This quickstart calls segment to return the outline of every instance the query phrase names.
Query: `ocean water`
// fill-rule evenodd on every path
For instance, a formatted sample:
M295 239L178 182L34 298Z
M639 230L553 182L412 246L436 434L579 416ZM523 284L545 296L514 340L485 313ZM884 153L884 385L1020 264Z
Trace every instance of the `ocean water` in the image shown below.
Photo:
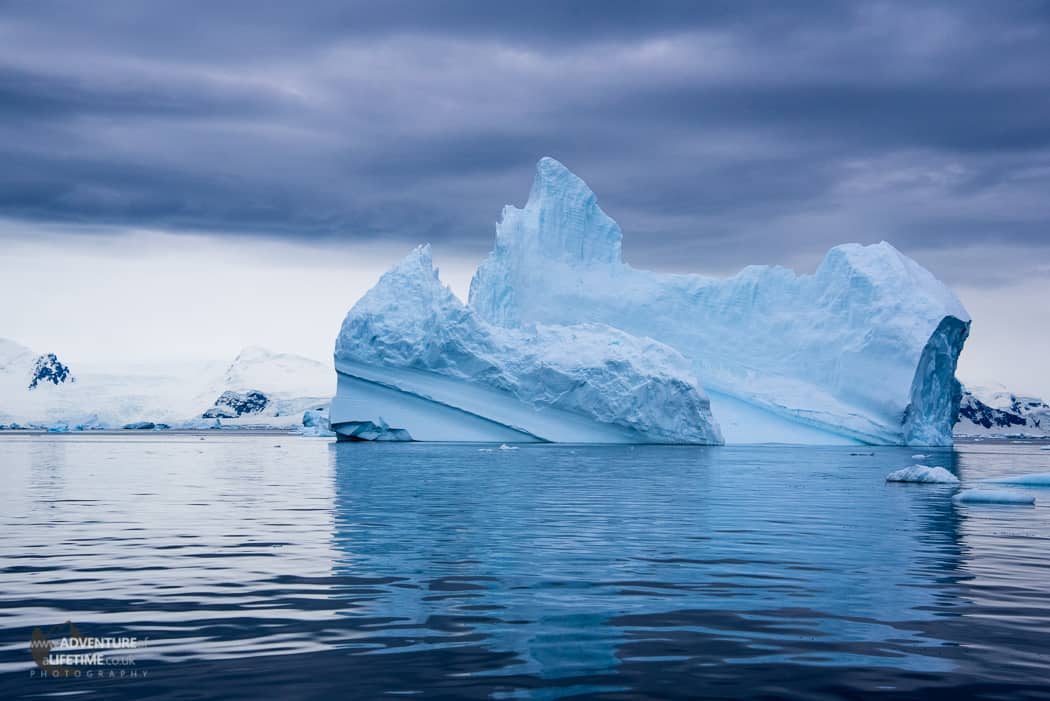
M1035 490L1035 507L954 504L954 486L885 484L886 473L917 462L946 467L967 483L1002 474L1050 471L1050 454L1035 443L981 442L944 450L878 448L521 446L511 451L471 445L338 444L283 435L2 435L0 449L0 698L159 699L596 698L784 697L807 698L1050 698L1050 489ZM56 655L71 626L81 637L102 638L104 660L68 662L48 677L30 652L35 630Z

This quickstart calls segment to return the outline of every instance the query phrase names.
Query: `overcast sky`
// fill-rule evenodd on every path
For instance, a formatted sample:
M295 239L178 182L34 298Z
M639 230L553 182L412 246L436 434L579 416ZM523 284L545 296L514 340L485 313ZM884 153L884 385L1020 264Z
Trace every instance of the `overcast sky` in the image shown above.
M249 342L323 357L346 310L382 269L418 242L429 241L457 292L490 246L501 206L524 202L537 158L554 155L587 181L625 232L625 256L636 267L726 275L749 263L779 263L809 272L837 242L889 240L955 288L976 317L962 375L1050 395L1046 350L1050 333L1050 2L759 3L745 2L378 2L374 3L132 2L53 3L0 1L0 329L0 336L84 359L230 354Z

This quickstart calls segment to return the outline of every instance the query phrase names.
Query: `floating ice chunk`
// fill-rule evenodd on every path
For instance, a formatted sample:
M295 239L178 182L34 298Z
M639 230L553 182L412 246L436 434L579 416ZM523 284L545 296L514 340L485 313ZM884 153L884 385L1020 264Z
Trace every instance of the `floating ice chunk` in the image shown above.
M502 444L499 446L499 450L509 451L518 450L518 447L514 446L510 446L506 444Z
M346 440L357 441L402 442L410 442L414 440L407 429L390 427L381 417L377 417L375 421L359 421L347 422L340 426L339 435Z
M920 460L929 457L928 455L924 454L915 454L911 455L912 460L913 459Z
M337 434L331 430L327 414L327 409L323 408L309 409L304 412L300 432L303 437L320 438L333 437Z
M305 427L300 430L299 435L304 438L331 438L336 436L335 432L324 429L318 426L314 426L310 427Z
M947 484L959 484L959 479L949 471L941 467L918 464L889 473L886 478L886 482L901 482Z
M1011 475L982 480L983 483L1009 485L1028 487L1050 487L1050 473L1028 473L1030 474Z
M1034 505L1035 497L1010 490L990 489L968 489L956 494L953 498L956 502L972 504L1000 504L1023 505Z

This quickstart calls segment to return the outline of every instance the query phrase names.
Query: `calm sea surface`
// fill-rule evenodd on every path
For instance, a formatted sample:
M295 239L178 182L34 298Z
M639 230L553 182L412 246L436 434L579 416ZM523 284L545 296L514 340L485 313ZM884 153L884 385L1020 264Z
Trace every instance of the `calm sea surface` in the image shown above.
M752 447L727 448L522 446L516 450L483 450L475 445L338 444L283 435L0 435L0 699L43 697L205 699L477 698L898 697L1050 698L1050 489L1035 491L1037 506L969 506L952 503L955 487L885 484L886 473L917 462L946 467L967 482L1007 473L1050 472L1050 453L1034 443L974 442L948 450ZM71 629L88 638L136 638L106 642L101 661L62 666L68 676L45 679L29 648L35 630L56 655Z

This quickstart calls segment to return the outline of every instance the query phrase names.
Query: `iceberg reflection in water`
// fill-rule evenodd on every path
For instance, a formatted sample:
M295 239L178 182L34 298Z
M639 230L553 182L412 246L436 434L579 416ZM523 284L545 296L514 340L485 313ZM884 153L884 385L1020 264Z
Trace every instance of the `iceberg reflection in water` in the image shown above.
M183 697L189 688L234 699L274 694L374 698L390 692L476 697L556 697L576 694L623 697L912 695L937 688L950 693L1034 695L1050 681L1044 662L1050 628L1046 499L1024 509L953 503L956 485L885 484L886 473L913 463L910 448L872 448L872 454L850 455L850 448L520 445L518 450L480 450L478 445L330 443L269 437L211 435L138 438L77 436L0 438L0 461L8 469L2 495L0 697L87 690L87 698ZM152 641L138 659L147 679L85 682L28 680L33 664L25 646L34 628L68 621L89 635L139 635ZM1045 458L1036 445L963 445L930 453L924 460L958 474L964 488L1010 469L1034 473Z

